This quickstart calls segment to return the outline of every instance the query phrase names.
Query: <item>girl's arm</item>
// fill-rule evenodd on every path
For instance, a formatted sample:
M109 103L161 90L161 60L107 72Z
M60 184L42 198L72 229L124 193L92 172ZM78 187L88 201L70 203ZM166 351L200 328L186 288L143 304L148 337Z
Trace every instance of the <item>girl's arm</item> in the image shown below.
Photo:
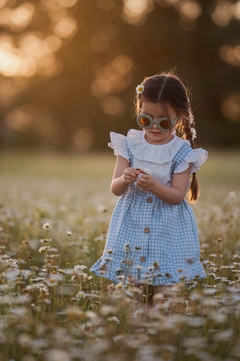
M189 182L190 167L181 173L174 173L173 176L172 183L171 187L163 185L154 179L151 175L143 174L139 180L138 179L137 185L144 190L149 191L153 193L162 200L167 203L171 205L176 205L182 202L182 201L185 196Z
M135 182L140 172L133 168L129 167L131 165L130 164L126 159L119 155L117 155L116 163L113 175L113 177L111 185L111 190L115 195L119 196L125 193L128 187L131 183Z

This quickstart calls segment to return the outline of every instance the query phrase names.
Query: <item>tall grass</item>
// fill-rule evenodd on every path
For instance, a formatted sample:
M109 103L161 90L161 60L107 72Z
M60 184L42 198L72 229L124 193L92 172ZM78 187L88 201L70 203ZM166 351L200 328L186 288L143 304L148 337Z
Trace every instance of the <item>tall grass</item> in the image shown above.
M193 207L199 227L202 260L207 273L207 279L180 283L164 290L155 296L153 304L150 308L144 300L149 296L143 294L143 290L125 283L113 284L104 279L93 277L88 269L101 254L104 245L108 224L116 199L108 190L115 158L110 155L91 155L71 156L11 154L3 154L0 160L1 173L0 180L0 280L0 361L108 361L203 360L215 361L222 360L239 360L240 350L240 227L239 223L240 211L240 171L238 165L239 154L219 154L210 151L210 158L199 174L202 190L201 200Z

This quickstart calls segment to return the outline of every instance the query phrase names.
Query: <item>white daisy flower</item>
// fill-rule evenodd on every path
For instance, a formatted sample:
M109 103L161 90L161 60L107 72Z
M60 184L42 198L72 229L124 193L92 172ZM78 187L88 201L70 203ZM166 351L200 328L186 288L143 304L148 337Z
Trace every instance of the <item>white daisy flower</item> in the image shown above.
M146 87L142 84L139 84L136 88L137 95L138 94L142 94L145 88Z
M145 174L146 174L150 175L150 170L148 168L144 168L143 170Z
M51 228L52 228L52 226L49 222L45 222L43 225L43 228L47 230Z
M52 239L40 239L40 242L43 243L48 243L52 241Z
M67 236L69 236L69 237L73 235L73 232L71 231L66 231Z
M120 320L115 316L111 316L113 317L109 317L108 316L107 321L117 323L115 324L120 324Z
M197 133L195 128L191 128L192 135L192 139L193 141L196 137L197 139Z

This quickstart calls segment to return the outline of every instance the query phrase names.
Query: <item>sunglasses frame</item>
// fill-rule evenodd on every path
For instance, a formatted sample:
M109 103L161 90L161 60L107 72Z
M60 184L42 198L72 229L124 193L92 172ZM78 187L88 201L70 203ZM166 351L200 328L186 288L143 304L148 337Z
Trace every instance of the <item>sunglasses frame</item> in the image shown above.
M170 118L171 126L171 127L167 129L160 126L161 121L166 120L168 120L167 117L161 117L156 120L153 120L153 119L150 115L146 114L139 114L137 117L137 122L140 127L146 129L152 128L154 124L156 124L158 129L164 132L171 131L169 130L173 129L176 124L179 117L178 116L175 120L171 120ZM151 123L147 126L143 126L140 122L140 118L147 118L150 122Z

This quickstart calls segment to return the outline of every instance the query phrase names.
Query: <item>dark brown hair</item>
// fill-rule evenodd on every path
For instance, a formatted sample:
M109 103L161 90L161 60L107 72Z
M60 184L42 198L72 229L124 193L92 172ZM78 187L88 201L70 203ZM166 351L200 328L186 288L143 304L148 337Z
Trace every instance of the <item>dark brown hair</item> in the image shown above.
M144 90L142 94L137 94L134 103L137 116L141 111L142 103L145 100L156 103L161 103L164 107L167 103L173 108L179 117L179 119L176 130L178 136L189 141L193 149L195 149L194 134L192 129L194 126L194 119L189 99L190 95L189 91L182 81L171 71L144 78L142 83L144 86ZM190 203L195 203L200 195L200 188L195 172L192 175L191 183L188 195ZM168 118L167 108L165 108Z

